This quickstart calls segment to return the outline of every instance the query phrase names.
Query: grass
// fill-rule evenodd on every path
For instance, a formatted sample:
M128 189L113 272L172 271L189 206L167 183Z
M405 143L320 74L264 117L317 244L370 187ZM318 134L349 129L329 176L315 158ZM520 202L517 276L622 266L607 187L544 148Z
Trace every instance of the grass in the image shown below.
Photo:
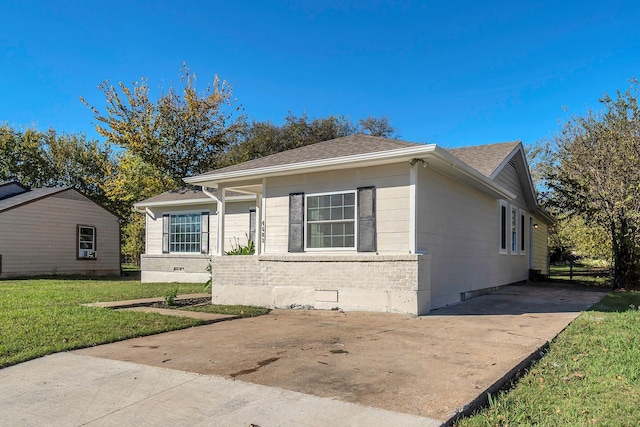
M208 306L189 307L184 310L221 314L238 315L244 317L244 318L260 316L267 314L271 311L269 308L255 306L237 305L206 305Z
M124 300L151 297L160 297L177 287L179 294L201 292L203 284L143 284L134 279L42 278L43 279L0 280L0 368L49 354L173 330L200 325L200 320L148 313L121 311L107 309L83 307L81 303Z
M583 313L573 322L551 343L547 354L524 375L513 389L491 397L489 407L478 412L472 416L458 421L456 426L516 426L525 425L548 426L636 426L640 417L640 322L640 292L614 292L609 294L589 311Z

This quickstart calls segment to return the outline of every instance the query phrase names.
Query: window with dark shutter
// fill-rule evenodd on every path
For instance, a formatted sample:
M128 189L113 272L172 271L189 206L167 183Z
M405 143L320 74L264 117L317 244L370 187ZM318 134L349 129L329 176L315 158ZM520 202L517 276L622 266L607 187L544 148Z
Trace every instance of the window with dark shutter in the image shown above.
M201 228L200 226L201 232L201 254L209 254L209 212L202 212L201 215Z
M357 248L358 252L376 252L376 196L375 187L358 188L358 235Z
M304 252L304 193L294 193L289 195L289 228L288 251L291 252Z
M170 215L168 214L163 214L163 222L162 227L163 225L162 244L162 252L165 253L169 253L169 233L170 219Z

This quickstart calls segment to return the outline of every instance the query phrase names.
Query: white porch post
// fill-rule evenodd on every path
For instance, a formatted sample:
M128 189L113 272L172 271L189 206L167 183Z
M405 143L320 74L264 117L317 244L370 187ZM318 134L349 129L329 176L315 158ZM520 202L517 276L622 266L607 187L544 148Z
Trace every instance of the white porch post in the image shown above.
M224 254L224 243L225 235L224 237L225 226L224 228L225 220L225 189L220 187L219 191L218 200L219 200L217 212L217 236L216 255L221 256Z
M262 210L263 212L262 203L262 194L256 194L256 233L255 240L256 238L255 247L255 254L259 256L262 252Z
M260 240L261 248L260 252L261 254L265 252L266 240L266 198L267 194L266 183L266 178L262 178L262 192L260 196L260 214L259 218L260 226Z
M409 249L409 253L413 254L417 253L417 217L416 213L417 205L417 192L418 172L415 163L411 162L414 164L410 164L410 172L409 195Z

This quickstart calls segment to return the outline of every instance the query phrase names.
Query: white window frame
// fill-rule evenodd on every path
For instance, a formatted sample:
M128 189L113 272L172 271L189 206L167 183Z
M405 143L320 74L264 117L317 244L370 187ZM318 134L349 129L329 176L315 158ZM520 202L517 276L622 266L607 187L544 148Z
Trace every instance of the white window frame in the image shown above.
M526 238L527 232L526 234L527 224L527 216L525 210L519 209L519 221L518 225L520 233L519 252L520 255L526 255Z
M498 219L499 217L498 238L499 254L505 255L508 254L508 246L509 242L508 233L508 223L509 209L507 203L503 200L499 200L499 212ZM501 245L504 240L504 247ZM504 217L502 214L504 207Z
M202 249L202 243L201 239L202 233L201 223L202 219L202 213L205 211L183 211L177 212L174 211L166 213L169 215L169 232L167 237L168 239L169 254L200 254ZM198 233L199 236L198 249L197 251L181 252L183 251L172 251L172 237L171 226L172 218L176 216L182 216L185 215L198 215L199 219L199 225L200 229Z
M304 216L304 250L312 252L315 251L357 251L358 225L358 197L357 190L345 190L343 191L339 191L316 193L305 194L303 214ZM349 247L334 247L310 248L308 245L309 236L308 227L309 222L308 219L307 210L309 206L308 201L309 197L328 196L335 195L338 194L354 194L354 215L353 219L354 229L354 239L353 246ZM345 220L334 221L312 221L312 223L318 223L345 222Z
M96 227L87 225L77 225L77 259L96 259ZM92 230L92 239L90 243L91 244L91 248L82 248L82 243L86 244L89 243L87 240L82 241L82 229L88 229ZM87 251L87 255L83 255L83 251Z
M518 208L512 205L510 208L509 224L510 224L509 230L509 234L510 250L511 255L518 255L519 244L518 237L519 219Z

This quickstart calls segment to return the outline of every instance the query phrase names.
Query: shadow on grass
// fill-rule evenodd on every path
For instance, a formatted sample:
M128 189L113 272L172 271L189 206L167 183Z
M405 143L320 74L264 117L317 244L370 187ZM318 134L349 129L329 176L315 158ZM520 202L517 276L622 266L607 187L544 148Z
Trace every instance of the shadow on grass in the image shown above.
M640 305L640 291L614 291L606 295L601 301L590 308L589 311L613 312L617 312L619 313L629 311L635 311L639 309Z

